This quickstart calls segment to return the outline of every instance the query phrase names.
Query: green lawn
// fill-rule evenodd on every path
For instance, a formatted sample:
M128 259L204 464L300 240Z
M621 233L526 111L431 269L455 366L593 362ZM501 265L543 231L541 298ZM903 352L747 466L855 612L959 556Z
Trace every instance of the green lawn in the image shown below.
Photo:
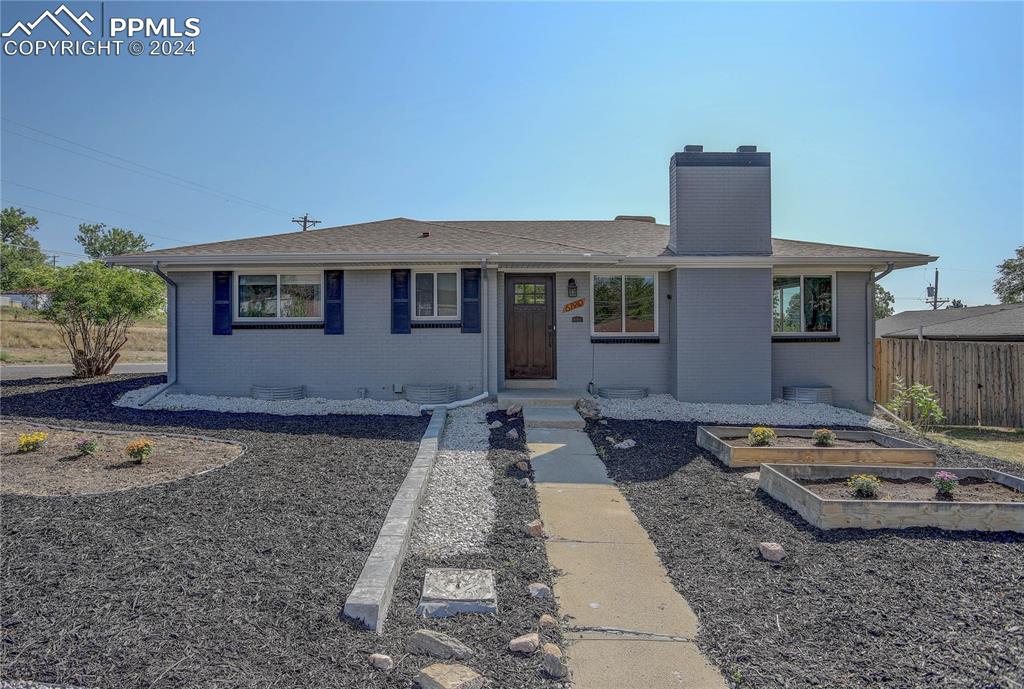
M963 427L950 427L928 435L931 439L956 445L968 450L1012 462L1024 463L1024 430L1018 429L1011 429Z

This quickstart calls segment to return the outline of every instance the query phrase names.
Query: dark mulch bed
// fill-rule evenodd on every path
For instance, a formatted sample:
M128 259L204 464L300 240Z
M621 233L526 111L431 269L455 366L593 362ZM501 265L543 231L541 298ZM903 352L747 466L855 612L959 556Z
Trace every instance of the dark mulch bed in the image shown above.
M614 478L655 543L677 589L687 598L701 620L698 642L734 687L1017 688L1024 684L1024 537L1008 533L946 532L935 529L819 531L807 525L795 512L757 491L755 483L741 476L752 469L728 470L695 444L696 423L609 420L607 426L589 421L587 430ZM985 466L1022 476L1024 468L947 445L935 445L940 466ZM781 541L789 556L774 566L756 555L758 541ZM617 450L604 439L610 432L639 441L632 450Z
M497 502L497 523L485 554L433 559L408 555L397 584L384 636L363 645L365 653L377 651L390 654L399 664L390 678L366 668L359 678L362 687L394 686L396 676L404 679L403 687L412 686L411 679L419 669L435 661L423 656L404 656L404 642L413 631L424 627L455 636L475 650L475 656L464 663L491 680L488 686L512 689L556 686L540 674L540 654L525 658L508 652L508 642L514 637L537 630L537 619L543 613L557 614L553 599L534 599L529 596L527 585L535 581L552 584L542 539L528 539L521 532L521 525L538 517L535 490L520 487L517 480L528 475L514 468L515 463L529 457L525 447L522 416L510 419L502 411L488 415L488 421L501 420L506 426L492 431L489 458L495 465L496 480L493 489ZM454 567L495 570L499 612L495 616L465 615L440 619L422 619L414 615L427 567ZM503 436L511 428L517 428L520 438L512 441ZM544 641L560 642L556 634L547 631L541 636Z
M367 651L376 646L375 634L339 620L338 611L360 571L396 489L416 451L428 419L413 417L305 417L133 410L111 407L111 400L126 390L160 381L155 377L113 376L101 382L61 380L12 381L0 390L3 415L59 424L201 435L242 442L248 451L232 464L212 472L156 487L98 496L63 498L2 497L2 656L0 676L92 687L363 687ZM409 685L396 676L391 686Z

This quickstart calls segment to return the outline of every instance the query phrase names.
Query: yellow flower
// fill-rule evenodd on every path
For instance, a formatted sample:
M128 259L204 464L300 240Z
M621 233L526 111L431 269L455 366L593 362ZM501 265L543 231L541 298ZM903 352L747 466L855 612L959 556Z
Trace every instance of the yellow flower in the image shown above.
M21 434L19 437L18 452L23 453L32 452L40 449L48 438L48 434L42 431L26 434Z

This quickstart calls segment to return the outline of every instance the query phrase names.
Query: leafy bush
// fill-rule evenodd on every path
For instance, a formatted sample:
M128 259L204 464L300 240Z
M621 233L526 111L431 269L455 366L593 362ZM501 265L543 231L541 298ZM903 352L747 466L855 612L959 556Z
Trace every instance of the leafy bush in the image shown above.
M36 432L32 433L19 435L18 452L25 453L37 451L44 445L49 435L44 432Z
M98 448L98 444L95 439L87 438L78 438L75 443L75 447L79 454L83 456L94 454Z
M748 436L748 441L751 446L769 446L774 445L777 439L777 434L770 428L762 426L753 427Z
M154 444L151 440L145 438L141 438L133 441L128 444L125 449L126 454L140 464L151 454Z
M903 419L922 432L927 431L944 421L945 417L938 400L938 396L931 387L917 382L908 388L901 377L896 377L893 387L893 397L885 407L895 415Z
M857 474L850 477L847 481L847 485L852 491L854 496L866 498L874 498L878 496L881 486L881 481L877 476L866 474Z
M931 481L940 497L952 497L954 491L958 486L959 482L959 478L956 474L946 471L938 471L933 477Z
M831 430L826 428L822 428L814 431L812 436L814 444L817 446L826 447L831 447L835 445L837 438L836 434Z
M153 314L163 302L165 289L161 280L152 274L124 268L108 268L99 263L89 262L56 269L49 307L42 312L43 317L55 324L63 342L69 353L76 377L89 377L107 375L119 358L119 351L127 341L127 332L137 319Z

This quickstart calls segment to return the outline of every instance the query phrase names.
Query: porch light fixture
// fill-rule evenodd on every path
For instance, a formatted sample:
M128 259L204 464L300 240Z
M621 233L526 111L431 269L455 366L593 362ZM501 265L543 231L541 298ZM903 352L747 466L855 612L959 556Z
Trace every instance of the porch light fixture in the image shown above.
M569 278L567 285L568 295L570 297L578 297L578 291L577 284L574 278Z

